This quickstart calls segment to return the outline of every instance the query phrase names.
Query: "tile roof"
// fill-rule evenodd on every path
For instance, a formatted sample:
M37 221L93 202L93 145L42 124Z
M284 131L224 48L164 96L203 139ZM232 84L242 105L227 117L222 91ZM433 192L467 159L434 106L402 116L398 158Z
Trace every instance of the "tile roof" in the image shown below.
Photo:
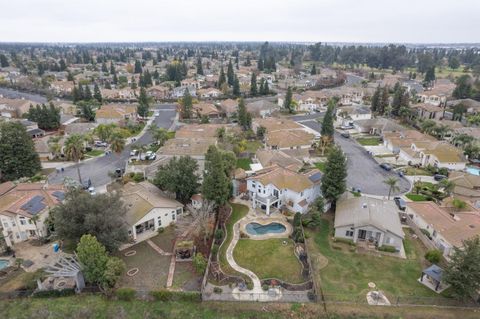
M257 181L266 186L270 184L274 185L277 189L288 189L299 193L313 186L319 182L312 182L309 178L307 174L303 174L284 168L275 165L262 170L258 171L256 175L249 178L249 179Z

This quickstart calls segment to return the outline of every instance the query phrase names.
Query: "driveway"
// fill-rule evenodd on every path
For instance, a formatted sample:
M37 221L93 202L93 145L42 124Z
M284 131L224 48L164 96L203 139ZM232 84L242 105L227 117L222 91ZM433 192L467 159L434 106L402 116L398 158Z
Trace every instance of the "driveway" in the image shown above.
M102 155L94 159L88 160L80 163L80 170L83 181L91 180L94 187L101 187L111 182L111 179L108 175L109 172L113 172L117 168L125 168L127 161L128 161L131 149L136 145L148 144L152 142L152 138L150 133L147 130L138 140L131 144L126 146L124 150L119 154ZM175 105L173 104L163 104L161 105L156 105L153 109L158 111L159 115L155 117L154 122L158 127L168 129L173 125L176 114ZM62 173L53 172L49 177L49 182L53 184L59 184L63 183L65 177L68 177L78 181L78 177L76 165L65 167L65 171Z
M348 160L347 165L348 176L347 177L347 186L350 190L353 187L361 190L362 193L371 195L382 196L387 196L390 188L383 182L389 177L395 177L399 180L398 184L400 191L392 195L402 194L409 191L410 187L410 182L404 178L400 178L396 173L383 170L373 158L367 154L366 150L352 139L348 138L343 138L338 132L334 136L336 144L340 146L344 152ZM304 125L320 132L321 126L318 122L314 120L300 122Z

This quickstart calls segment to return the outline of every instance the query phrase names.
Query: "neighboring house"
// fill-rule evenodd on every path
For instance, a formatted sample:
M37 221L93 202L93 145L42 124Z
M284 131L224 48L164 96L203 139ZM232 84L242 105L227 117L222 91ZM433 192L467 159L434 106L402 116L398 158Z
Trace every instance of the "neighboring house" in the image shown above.
M433 104L427 103L419 103L421 104L412 105L412 109L416 109L418 117L424 119L432 119L439 120L443 118L444 114L444 109L441 107Z
M214 104L208 103L204 103L200 102L202 103L193 104L192 108L194 112L196 112L198 118L206 117L210 119L215 119L220 118L220 111L216 108Z
M354 126L358 133L367 133L373 135L378 135L382 136L385 132L389 132L402 131L406 129L402 126L389 119L383 118L376 118L372 119L359 120L354 121Z
M246 110L251 113L257 117L261 117L264 118L268 116L271 116L274 112L279 111L280 107L277 105L267 100L260 100L246 104Z
M335 237L349 239L356 243L363 241L372 243L379 247L386 245L395 247L398 252L402 249L404 235L400 221L397 207L393 201L389 201L362 196L341 200L337 204L335 215Z
M453 109L455 106L462 105L465 107L466 111L467 114L471 115L475 115L479 113L480 113L480 101L478 101L471 99L460 99L456 100L452 100L447 102L447 106L448 108Z
M206 89L198 89L197 92L197 96L201 98L216 98L222 95L222 92L215 88L208 88Z
M55 93L60 94L71 94L75 85L73 81L55 81L50 84L50 87Z
M176 222L177 216L183 214L183 205L177 201L167 197L155 186L148 182L143 182L136 184L130 182L123 187L122 192L122 200L125 204L127 209L125 220L129 227L128 233L134 241L138 240L140 235L145 239L156 234L159 228L164 228Z
M449 80L445 79L440 79L436 81L436 82L433 88L429 89L417 94L417 96L421 102L431 104L437 106L443 106L447 103L447 98L451 96L456 86L456 85Z
M21 118L23 113L27 113L31 105L35 105L36 103L32 101L23 99L14 99L4 98L0 95L0 116L7 118Z
M191 124L182 126L176 130L175 138L217 138L217 133L219 129L224 128L227 133L235 134L240 133L240 129L237 125L215 124L207 123L209 124Z
M34 140L34 144L35 150L39 157L41 161L46 161L54 159L54 155L48 143L48 141L49 137L44 137L42 138L38 138Z
M95 119L98 124L114 124L121 125L131 120L136 120L137 116L137 109L136 105L128 104L106 104L96 111L96 115Z
M262 168L271 166L275 165L289 169L298 172L304 165L302 161L294 157L290 156L284 152L279 150L258 149L253 160L255 164L256 163L260 164Z
M100 124L91 122L86 122L88 123L73 123L66 126L64 131L67 136L69 135L76 134L84 135L85 134L91 133L95 130L94 129Z
M259 208L265 211L267 215L270 215L272 209L279 209L284 207L293 212L307 213L310 204L322 193L320 187L322 174L319 170L313 170L307 173L300 173L275 165L256 172L254 176L247 178L247 190L252 203L253 208Z
M446 168L450 170L465 170L468 161L461 150L444 141L437 141L435 142L417 142L412 144L412 150L418 154L420 158L420 164L423 166L431 165L440 168Z
M449 208L438 206L435 202L408 202L406 212L409 217L419 228L429 233L433 244L442 252L444 256L448 258L453 251L453 247L462 248L464 240L470 239L480 234L480 214L477 212L456 212Z
M187 88L189 93L192 97L196 97L197 95L197 91L195 87L193 86L183 86L173 88L171 94L171 98L177 98L175 99L182 98L185 94L185 93L187 90Z
M403 131L391 132L387 132L383 134L383 143L386 148L393 153L398 154L399 158L410 164L420 164L421 160L419 152L412 149L412 144L417 143L421 143L425 144L438 142L435 138L429 135L426 135L416 130L405 130Z
M47 235L47 229L45 222L51 209L64 200L65 196L65 191L62 185L49 185L41 183L21 184L16 185L11 182L0 184L0 216L1 224L0 228L6 241L7 246L11 247L15 244L29 239L42 237Z
M268 148L276 150L301 149L310 149L315 139L315 135L300 129L298 130L283 130L275 131L271 132L267 130L267 133L265 137L265 144Z
M453 191L454 196L468 202L477 208L480 208L480 176L467 173L463 172L451 172L449 175L449 180L455 184Z
M39 128L37 123L35 122L24 119L25 120L21 120L18 122L24 126L26 130L28 135L29 135L33 138L37 138L41 137L45 135L45 131Z
M201 194L193 194L191 198L191 203L192 207L196 209L200 209L202 207L203 203L203 198Z
M155 85L157 86L153 86L148 89L147 90L147 94L157 100L166 99L170 96L170 88L165 86L159 85Z
M124 88L122 89L101 89L102 98L106 100L133 100L137 99L137 90L129 89L131 88Z
M238 102L237 100L229 99L225 99L227 100L223 100L220 104L220 108L223 113L228 117L232 117L236 115L238 110Z
M348 106L340 107L336 109L336 115L337 121L341 121L341 125L348 125L353 123L353 121L363 120L367 120L372 118L371 108L369 106L353 104L352 106Z

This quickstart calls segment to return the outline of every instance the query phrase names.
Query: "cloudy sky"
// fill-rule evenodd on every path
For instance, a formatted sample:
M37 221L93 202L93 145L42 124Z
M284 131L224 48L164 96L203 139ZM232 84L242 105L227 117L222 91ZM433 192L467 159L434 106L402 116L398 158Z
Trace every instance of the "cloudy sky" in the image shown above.
M419 43L480 42L480 0L262 0L53 0L0 0L0 41L71 42L86 42L173 41L300 41L345 42L400 42Z

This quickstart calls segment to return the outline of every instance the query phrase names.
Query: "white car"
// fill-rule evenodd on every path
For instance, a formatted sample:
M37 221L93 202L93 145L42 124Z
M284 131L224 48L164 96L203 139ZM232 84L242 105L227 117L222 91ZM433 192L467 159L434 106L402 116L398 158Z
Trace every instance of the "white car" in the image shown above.
M133 150L130 152L130 156L133 157L138 156L139 152L138 150Z
M90 195L96 195L96 191L94 187L92 186L88 188L88 193L89 191Z

